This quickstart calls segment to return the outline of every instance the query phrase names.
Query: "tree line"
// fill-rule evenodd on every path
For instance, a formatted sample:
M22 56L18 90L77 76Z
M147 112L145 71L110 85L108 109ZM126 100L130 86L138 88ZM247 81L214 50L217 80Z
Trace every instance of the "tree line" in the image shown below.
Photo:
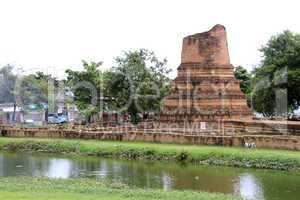
M120 56L115 59L116 66L113 66L109 71L101 71L102 62L97 63L93 62L90 63L83 61L84 71L74 71L70 69L66 70L67 78L66 82L68 86L73 89L76 104L79 109L83 111L88 121L90 121L90 117L100 111L116 111L120 113L128 113L132 122L137 124L141 119L139 113L150 112L157 112L159 111L162 98L168 94L170 79L167 77L171 70L167 66L167 59L159 60L153 52L145 49L141 49L133 51L129 51Z
M171 71L167 64L167 59L159 60L154 52L144 49L140 49L132 51L128 51L115 58L115 65L105 71L102 62L91 62L83 61L83 70L79 71L75 71L71 69L66 69L66 78L61 80L41 72L26 75L18 76L14 73L14 67L9 65L5 66L0 69L0 103L10 102L10 103L26 105L34 104L43 106L40 103L50 104L56 100L58 96L64 96L64 102L74 103L89 122L92 116L101 112L112 111L116 111L120 113L128 113L132 122L136 123L140 121L140 113L152 112L157 113L160 109L162 100L168 93L170 86L170 79L168 76ZM289 31L285 31L282 33L271 37L267 44L260 49L263 55L261 63L250 72L241 66L235 68L234 74L240 82L241 90L246 94L249 106L255 111L269 117L286 115L291 113L300 106L300 35Z
M16 106L21 104L26 107L31 104L39 105L42 107L45 103L49 106L54 102L58 100L57 97L63 96L63 100L67 103L74 103L84 117L87 122L90 122L93 115L103 112L115 111L119 113L125 113L129 114L131 122L136 123L141 121L140 113L158 112L159 111L162 98L166 96L170 85L170 79L167 77L171 70L167 66L167 59L160 60L152 51L144 49L124 52L122 55L115 58L116 67L115 65L108 70L104 70L103 62L92 62L82 61L83 65L83 70L79 71L75 71L71 69L66 69L66 78L63 80L58 80L50 75L47 75L42 72L37 72L33 74L18 76L13 72L14 68L10 65L3 67L0 71L1 78L0 83L0 103L13 102Z

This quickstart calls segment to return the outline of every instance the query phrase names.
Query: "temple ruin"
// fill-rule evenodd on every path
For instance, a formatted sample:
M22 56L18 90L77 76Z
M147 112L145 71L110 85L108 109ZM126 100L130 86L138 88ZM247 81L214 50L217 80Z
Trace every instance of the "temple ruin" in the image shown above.
M188 36L183 39L181 58L181 63L177 70L177 77L172 82L171 90L168 96L164 99L160 119L160 123L173 123L182 124L194 122L216 122L230 120L247 120L252 119L251 111L247 105L246 98L242 91L241 93L239 82L234 75L233 66L230 64L225 27L221 25L215 25L212 29L207 32L200 33Z

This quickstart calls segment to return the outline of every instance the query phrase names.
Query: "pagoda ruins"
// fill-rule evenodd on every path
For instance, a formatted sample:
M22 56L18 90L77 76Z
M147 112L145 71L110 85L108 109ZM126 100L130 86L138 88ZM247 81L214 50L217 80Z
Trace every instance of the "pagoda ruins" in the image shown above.
M172 82L170 94L164 100L162 110L160 114L160 123L172 123L183 124L195 122L217 122L229 120L248 120L252 119L251 111L247 105L246 98L240 88L239 82L234 75L233 66L230 64L225 27L221 25L215 25L212 29L207 32L200 33L188 36L183 39L181 58L181 63L177 70L177 77Z

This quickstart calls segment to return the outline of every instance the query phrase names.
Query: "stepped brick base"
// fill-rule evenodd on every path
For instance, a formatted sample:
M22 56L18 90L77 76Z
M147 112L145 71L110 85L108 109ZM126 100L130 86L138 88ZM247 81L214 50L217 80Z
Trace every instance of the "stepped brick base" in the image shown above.
M250 109L248 108L245 95L241 92L239 82L235 77L233 71L233 67L230 63L228 52L225 28L221 25L215 25L210 31L185 37L183 41L181 64L178 68L177 77L173 80L170 93L164 100L160 120L161 123L175 123L182 124L204 122L219 122L229 120L238 120L242 119L247 120L253 119Z

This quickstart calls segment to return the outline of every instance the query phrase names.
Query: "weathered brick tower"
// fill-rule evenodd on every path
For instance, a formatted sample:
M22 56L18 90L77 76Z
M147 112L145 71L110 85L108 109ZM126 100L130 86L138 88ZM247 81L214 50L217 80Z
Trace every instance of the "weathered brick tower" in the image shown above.
M230 62L227 44L226 33L225 27L221 25L215 25L210 31L188 36L183 39L181 59L181 64L178 68L177 77L173 80L170 94L164 99L163 106L160 116L160 123L176 123L180 124L194 122L215 122L229 120L252 119L251 112L247 105L245 95L241 92L238 80L234 77L233 68Z

